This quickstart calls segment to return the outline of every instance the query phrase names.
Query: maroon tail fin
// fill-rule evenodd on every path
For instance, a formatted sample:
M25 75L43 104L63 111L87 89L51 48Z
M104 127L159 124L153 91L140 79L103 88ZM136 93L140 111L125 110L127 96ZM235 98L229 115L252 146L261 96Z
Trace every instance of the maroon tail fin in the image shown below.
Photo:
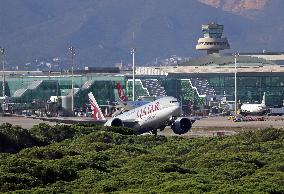
M89 97L89 99L93 113L93 116L94 120L100 121L105 120L106 120L104 116L101 111L101 110L96 101L91 91L88 95Z
M122 85L118 82L116 85L117 91L118 89L118 94L119 98L122 102L126 102L128 100L126 95L124 95L123 89Z

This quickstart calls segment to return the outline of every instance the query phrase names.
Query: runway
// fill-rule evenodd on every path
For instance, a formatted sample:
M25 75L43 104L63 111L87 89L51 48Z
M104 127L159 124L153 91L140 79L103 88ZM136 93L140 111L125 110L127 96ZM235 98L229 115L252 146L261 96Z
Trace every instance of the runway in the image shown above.
M227 117L211 117L205 118L198 120L193 124L191 132L181 135L184 136L194 137L197 136L205 136L228 135L232 135L242 131L250 130L254 129L255 130L270 127L276 128L280 128L284 129L284 116L280 117L269 117L271 120L263 121L235 122L227 120ZM0 124L6 123L10 123L13 125L18 125L26 129L30 129L33 125L37 125L40 123L46 123L50 125L55 125L58 121L63 120L72 121L72 123L92 122L92 118L73 117L71 118L61 118L54 123L54 118L47 118L51 121L46 120L36 119L29 117L13 117L0 117ZM160 135L171 136L175 135L169 127L165 128L167 129L157 133Z
M56 123L57 122L52 122L44 121L39 119L35 119L26 117L10 117L6 116L4 117L0 117L0 124L7 123L9 123L13 125L17 125L22 127L23 128L28 129L32 127L33 125L37 125L41 123L46 123L51 125L55 125Z
M284 116L280 117L268 117L268 121L258 121L238 122L234 122L230 120L227 119L227 117L208 117L203 119L197 120L195 122L192 127L191 131L185 134L181 135L182 136L194 137L201 136L214 136L233 135L243 131L253 130L257 130L271 127L276 128L283 129L284 131ZM164 131L160 132L158 132L159 135L172 136L176 136L176 134L173 134L172 130L168 127Z

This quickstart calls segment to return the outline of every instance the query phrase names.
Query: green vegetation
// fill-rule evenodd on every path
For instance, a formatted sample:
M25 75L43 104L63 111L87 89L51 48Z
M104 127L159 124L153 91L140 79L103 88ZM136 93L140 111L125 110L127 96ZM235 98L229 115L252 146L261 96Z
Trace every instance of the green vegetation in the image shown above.
M205 103L205 98L201 97L199 97L195 89L192 88L187 80L182 80L181 83L181 90L183 94L183 100L191 101L192 103L200 105L204 105Z
M50 193L76 192L81 193L213 193L284 193L284 131L277 129L267 129L259 131L241 133L235 136L223 137L197 138L192 139L179 137L147 136L135 136L131 134L131 130L123 128L109 128L87 125L80 125L66 126L60 125L52 127L45 124L38 125L29 130L25 130L9 124L2 124L0 128L0 192L33 193L43 192Z

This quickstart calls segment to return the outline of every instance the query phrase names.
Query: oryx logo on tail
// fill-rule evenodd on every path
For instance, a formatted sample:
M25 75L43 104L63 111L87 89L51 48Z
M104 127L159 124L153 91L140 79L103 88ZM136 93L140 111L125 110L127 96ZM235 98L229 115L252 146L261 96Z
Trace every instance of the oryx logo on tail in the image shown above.
M89 100L91 105L93 116L94 119L98 121L105 120L106 120L104 116L101 111L101 110L98 105L91 91L88 95L89 96Z
M128 100L126 95L124 94L122 85L118 82L116 85L117 91L118 89L118 94L119 98L122 102L126 102Z

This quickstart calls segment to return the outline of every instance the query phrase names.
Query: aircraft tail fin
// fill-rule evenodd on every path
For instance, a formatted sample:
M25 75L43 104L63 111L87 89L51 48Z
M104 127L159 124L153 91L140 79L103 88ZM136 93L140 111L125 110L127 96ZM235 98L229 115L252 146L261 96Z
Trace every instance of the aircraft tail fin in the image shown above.
M102 112L95 99L92 92L91 91L88 95L92 110L93 114L94 121L95 120L99 121L106 120L103 114L102 113Z
M266 95L266 92L264 92L263 97L261 104L265 105L266 97L265 99Z
M118 89L118 94L119 98L122 102L126 102L128 100L126 95L124 94L122 85L118 82L116 85L117 91Z

